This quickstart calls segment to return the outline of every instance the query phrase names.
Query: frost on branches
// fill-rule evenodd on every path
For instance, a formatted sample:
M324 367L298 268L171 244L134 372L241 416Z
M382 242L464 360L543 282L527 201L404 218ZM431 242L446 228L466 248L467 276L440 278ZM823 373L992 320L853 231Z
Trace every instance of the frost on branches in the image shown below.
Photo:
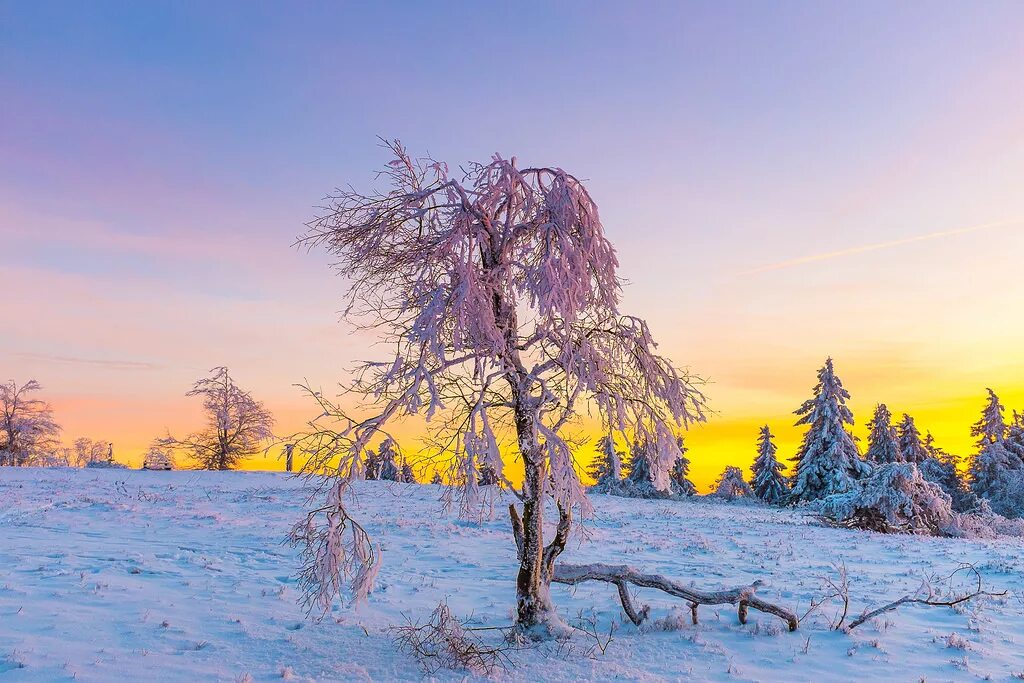
M0 385L0 466L24 466L47 461L58 449L60 428L54 420L52 410L48 403L33 396L43 387L35 380L30 380L21 386L12 380Z
M896 432L891 423L892 415L885 404L878 404L871 420L868 424L868 446L865 456L866 461L878 464L884 464L900 461L900 451L896 436Z
M1024 517L1024 459L1021 455L1024 449L1021 445L1024 427L1018 414L1014 413L1013 423L1009 426L1005 423L1003 416L1004 409L995 393L988 388L988 398L980 419L972 428L972 435L978 437L977 445L978 451L971 464L970 471L971 489L978 496L986 499L994 512L1007 517Z
M657 489L669 489L669 469L678 456L675 430L703 417L704 398L689 375L658 354L646 322L619 311L620 283L614 249L605 237L596 205L580 181L559 168L526 167L499 156L453 175L443 162L413 159L398 142L386 143L394 157L379 177L388 185L384 192L339 191L300 242L324 249L334 258L334 269L348 282L346 318L378 333L395 354L357 367L349 391L374 403L369 414L354 416L339 404L311 390L323 412L297 445L311 456L306 472L329 473L335 514L343 515L344 488L351 479L353 466L392 419L421 415L432 429L432 443L446 444L439 456L489 463L502 478L501 449L514 449L524 465L524 483L513 490L521 504L510 509L519 562L516 614L519 627L544 632L562 628L548 592L555 560L565 547L574 516L591 512L566 434L588 409L601 417L604 433L652 443L651 476ZM330 536L331 553L310 555L316 567L306 578L327 576L369 546L368 538L347 536L347 543ZM308 580L303 584L321 606L338 591L332 581ZM559 514L553 537L544 534L544 501L553 500ZM322 548L329 539L309 535Z
M910 415L904 413L900 423L896 426L897 439L900 457L900 461L919 464L926 460L929 456L913 419Z
M803 404L795 413L801 416L796 424L809 426L795 459L796 467L790 500L795 503L816 500L832 494L849 491L856 480L870 473L870 466L861 459L853 439L845 426L854 424L852 414L845 403L850 396L835 373L832 359L828 358L825 364L818 373L818 383L814 390L814 397Z
M604 436L598 440L595 456L587 472L596 482L590 490L596 493L619 493L622 486L622 455L617 448L612 437Z
M854 483L851 491L826 497L821 503L821 512L824 517L839 525L888 533L914 533L930 535L950 535L954 522L951 499L940 487L925 480L913 463L888 463L875 468L870 476Z
M273 417L263 404L237 385L226 367L216 367L210 371L210 376L196 381L186 396L197 396L202 398L207 427L180 440L169 436L159 444L167 448L183 450L186 454L199 468L209 470L228 470L236 468L242 460L257 454L263 450L263 444L273 439Z
M716 483L715 487L714 496L728 500L733 500L740 497L746 497L751 498L755 497L753 491L744 479L742 471L740 468L733 466L727 466Z
M786 479L782 472L783 466L776 457L777 449L768 425L764 425L761 429L757 443L757 455L751 468L753 476L752 487L755 496L762 501L771 505L779 505L785 502L789 494L789 490Z

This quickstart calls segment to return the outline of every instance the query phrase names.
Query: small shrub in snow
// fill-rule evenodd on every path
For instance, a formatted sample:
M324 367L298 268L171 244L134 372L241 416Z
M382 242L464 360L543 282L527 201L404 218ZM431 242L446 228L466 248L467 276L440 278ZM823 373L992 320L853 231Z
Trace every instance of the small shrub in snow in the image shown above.
M452 613L446 603L442 602L435 609L425 624L412 623L391 629L399 649L412 655L427 674L432 674L442 669L466 671L474 675L487 676L499 669L505 669L510 660L507 653L516 647L507 643L503 643L493 646L485 644Z
M733 466L727 466L718 479L713 496L730 501L740 497L754 498L754 492L744 479L742 471L740 468Z

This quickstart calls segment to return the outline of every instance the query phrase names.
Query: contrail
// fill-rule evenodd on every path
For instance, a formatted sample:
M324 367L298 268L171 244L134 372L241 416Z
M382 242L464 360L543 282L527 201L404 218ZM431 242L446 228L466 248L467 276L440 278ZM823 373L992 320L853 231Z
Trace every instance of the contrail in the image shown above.
M876 243L816 254L770 264L739 272L737 275L747 275L776 270L830 259L838 257L857 254L940 238L970 233L996 227L1021 224L1024 220L1020 219L994 222L937 232L884 242Z

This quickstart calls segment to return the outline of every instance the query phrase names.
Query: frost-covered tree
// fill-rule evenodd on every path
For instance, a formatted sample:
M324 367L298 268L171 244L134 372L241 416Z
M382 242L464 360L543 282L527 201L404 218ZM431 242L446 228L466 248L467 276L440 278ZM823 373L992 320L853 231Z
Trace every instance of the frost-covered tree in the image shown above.
M595 484L590 491L601 493L618 493L622 485L622 455L611 436L606 435L597 441L595 456L586 472L595 480Z
M1024 412L1019 412L1014 410L1012 416L1012 421L1008 424L1004 441L1005 446L1021 463L1021 467L1024 467Z
M922 442L928 457L919 464L919 470L925 479L940 486L951 498L953 503L953 509L958 512L964 512L975 509L978 505L978 498L968 490L958 470L958 457L936 445L934 437L929 431Z
M751 470L753 475L751 486L755 496L764 502L773 505L779 505L785 502L789 494L789 490L786 477L782 473L783 466L776 457L777 447L774 441L768 425L764 425L761 429L757 442L757 455L752 465Z
M435 472L432 478L430 483L433 485L443 485L443 481L441 476L439 472Z
M835 373L832 359L828 358L818 373L818 383L814 389L814 398L807 400L795 413L801 416L796 425L809 425L794 460L796 464L790 501L795 503L814 500L850 489L856 480L870 472L870 466L861 459L853 439L846 426L854 424L852 414L846 404L850 396Z
M1002 441L1005 436L1007 427L1004 418L1004 409L998 397L991 388L987 388L988 395L980 419L972 426L971 435L978 438L977 446L980 451L990 444Z
M500 482L497 473L491 464L484 462L478 468L478 484L481 486L497 486Z
M405 460L403 460L399 473L399 481L403 483L417 483L416 478L411 465Z
M896 429L900 461L918 464L930 457L921 439L920 433L911 415L904 414Z
M549 591L555 560L564 550L575 514L586 515L592 511L576 471L568 434L588 410L601 418L602 432L656 443L652 479L662 488L668 488L668 472L678 453L674 431L703 416L703 398L692 379L658 354L646 323L619 311L620 283L614 249L605 237L596 205L580 181L559 168L526 167L497 155L487 163L467 165L457 177L436 160L414 160L397 142L388 144L395 157L380 176L389 188L369 195L350 190L331 198L322 216L312 222L302 244L326 248L349 286L347 317L379 331L395 355L360 368L350 389L376 402L371 415L357 417L321 395L315 397L326 414L339 420L332 429L320 418L312 468L333 471L326 503L297 528L296 539L307 546L308 570L301 577L309 598L323 610L344 583L358 599L369 591L378 554L343 506L351 463L391 419L417 415L427 418L436 439L454 443L445 453L489 463L502 474L501 441L522 460L525 480L514 492L522 504L509 510L520 564L515 586L517 623L521 629L562 630ZM544 500L553 500L559 516L552 536L545 537Z
M77 467L86 467L94 463L108 461L109 442L101 441L97 441L84 437L79 437L73 443L73 459L71 464Z
M670 490L673 496L694 496L697 492L696 486L688 478L690 465L690 461L686 456L688 449L685 445L684 439L681 435L677 437L677 443L680 454L674 462L670 471Z
M734 466L727 466L715 484L714 496L730 500L740 497L755 497L754 492L745 480L741 469Z
M381 460L377 452L371 449L367 449L362 462L363 466L363 472L365 480L379 480L381 471Z
M205 428L181 440L169 437L161 441L165 446L181 451L201 469L212 470L232 470L243 460L259 453L265 443L273 438L273 417L263 404L237 385L226 367L220 366L210 370L210 376L196 381L186 396L196 396L202 399L206 422Z
M885 404L878 404L871 420L868 424L869 433L868 438L868 446L864 459L871 463L880 464L895 462L900 460L900 453L895 430L891 423L892 415Z
M869 476L854 482L850 491L828 496L821 503L821 512L824 517L839 525L888 533L914 533L930 535L950 535L953 531L956 519L953 513L951 499L939 486L925 480L914 463L897 462L878 465Z
M0 385L0 466L19 466L30 465L58 451L60 428L55 421L49 403L33 396L43 388L35 379L21 385L12 380Z
M380 464L378 477L380 480L395 481L399 481L400 471L398 464L398 455L395 442L388 436L380 445L377 455Z

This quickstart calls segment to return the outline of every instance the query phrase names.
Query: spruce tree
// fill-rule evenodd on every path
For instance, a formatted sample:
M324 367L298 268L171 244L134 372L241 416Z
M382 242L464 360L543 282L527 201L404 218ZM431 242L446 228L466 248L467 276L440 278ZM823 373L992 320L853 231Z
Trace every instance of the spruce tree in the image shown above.
M983 449L988 445L1003 440L1006 434L1006 425L1003 415L1004 409L998 397L991 388L987 388L988 395L985 407L983 409L981 418L972 426L971 435L979 438L977 444L979 451Z
M928 458L928 453L921 440L920 433L916 426L912 417L905 413L896 429L900 460L904 461L919 464Z
M764 425L761 429L757 444L757 455L751 468L753 474L752 487L755 496L764 502L773 505L777 505L784 502L789 492L786 478L782 473L783 466L776 457L777 449L768 425Z
M364 460L364 465L365 469L364 474L366 480L376 480L380 479L381 462L380 458L374 450L367 450Z
M685 445L684 439L681 435L677 437L677 444L680 451L680 455L673 464L669 474L671 491L672 495L681 496L694 496L697 492L696 487L688 478L690 461L685 455L688 449Z
M631 452L628 473L623 483L626 494L631 496L649 498L668 496L668 492L656 491L651 470L651 462L653 457L652 446L649 441L633 442Z
M614 493L619 491L621 487L622 471L622 455L618 450L611 435L607 435L598 440L596 447L596 454L586 472L597 482L591 490L600 493Z
M439 472L435 472L432 478L430 483L433 485L443 485L443 481Z
M928 455L926 459L918 465L922 476L927 480L938 485L951 497L954 511L965 512L974 509L978 502L977 497L968 490L958 471L958 458L935 444L934 438L929 431L923 441L923 446Z
M818 374L818 383L814 389L814 397L805 402L795 413L801 416L796 424L809 426L795 458L796 467L790 501L794 503L816 500L832 494L849 491L856 480L870 472L870 466L861 459L851 434L847 431L846 425L853 425L853 415L845 403L850 396L835 373L832 359L828 358Z
M399 474L399 481L403 483L417 483L412 467L407 461L403 460L403 462Z
M866 460L875 464L883 464L899 461L900 454L895 430L891 424L891 414L885 404L878 404L871 420L868 424L869 431L867 451L864 456Z
M1016 457L1016 467L1024 470L1024 412L1019 412L1015 410L1011 422L1008 426L1004 440L1004 444L1007 450Z
M397 464L397 454L394 442L391 438L387 438L381 444L378 452L379 464L379 473L378 478L382 480L398 481L400 476L400 471Z

